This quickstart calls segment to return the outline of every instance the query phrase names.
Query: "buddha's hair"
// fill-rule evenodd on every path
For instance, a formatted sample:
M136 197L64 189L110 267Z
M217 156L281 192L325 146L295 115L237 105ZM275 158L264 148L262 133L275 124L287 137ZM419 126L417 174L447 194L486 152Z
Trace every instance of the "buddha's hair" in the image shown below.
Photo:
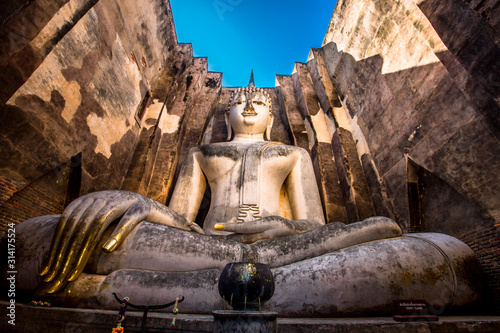
M229 112L231 107L234 96L239 93L243 92L247 94L250 94L258 92L262 93L266 98L267 103L269 107L269 111L272 116L272 105L271 98L268 92L262 88L252 87L242 87L234 90L231 94L228 105L227 112Z

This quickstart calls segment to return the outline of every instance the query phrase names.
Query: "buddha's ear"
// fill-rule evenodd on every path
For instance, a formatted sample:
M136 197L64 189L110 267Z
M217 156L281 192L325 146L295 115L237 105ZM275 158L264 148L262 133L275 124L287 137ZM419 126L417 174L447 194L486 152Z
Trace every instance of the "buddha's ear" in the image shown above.
M224 114L226 127L228 136L227 137L227 141L230 141L232 137L232 130L231 125L229 119L229 112L225 112Z
M271 132L273 124L274 119L274 115L271 113L270 112L269 122L266 129L265 134L265 139L269 141L271 141Z

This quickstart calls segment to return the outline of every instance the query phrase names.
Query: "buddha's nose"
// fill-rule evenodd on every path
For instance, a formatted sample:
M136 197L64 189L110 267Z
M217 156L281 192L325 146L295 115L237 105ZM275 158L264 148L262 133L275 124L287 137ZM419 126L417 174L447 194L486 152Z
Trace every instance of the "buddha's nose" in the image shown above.
M249 100L249 102L248 100L244 109L244 111L254 111L254 108L251 100Z

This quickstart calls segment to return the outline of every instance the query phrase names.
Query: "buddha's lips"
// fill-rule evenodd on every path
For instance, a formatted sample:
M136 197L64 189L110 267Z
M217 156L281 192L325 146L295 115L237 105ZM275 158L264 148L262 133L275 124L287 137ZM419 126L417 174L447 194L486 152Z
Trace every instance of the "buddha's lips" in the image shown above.
M246 116L254 116L259 115L254 111L245 111L240 114L245 117Z

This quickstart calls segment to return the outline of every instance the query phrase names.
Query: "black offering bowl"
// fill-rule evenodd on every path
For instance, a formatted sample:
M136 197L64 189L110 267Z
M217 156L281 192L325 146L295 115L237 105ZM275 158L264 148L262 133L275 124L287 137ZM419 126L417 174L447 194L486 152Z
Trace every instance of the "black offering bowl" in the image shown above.
M221 274L219 281L218 287L220 295L232 306L234 310L260 310L260 305L268 300L273 296L275 287L273 277L271 271L266 265L261 263L241 262L227 264Z

